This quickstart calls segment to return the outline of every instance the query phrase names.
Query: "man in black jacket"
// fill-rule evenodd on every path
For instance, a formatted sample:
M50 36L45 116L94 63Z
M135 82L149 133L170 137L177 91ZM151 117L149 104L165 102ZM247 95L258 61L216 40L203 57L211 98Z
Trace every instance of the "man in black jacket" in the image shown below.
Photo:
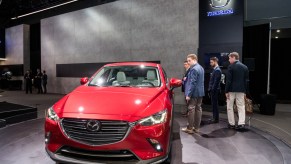
M248 91L249 75L249 71L246 65L245 65L239 61L239 55L237 52L233 52L229 54L229 59L230 65L229 65L227 74L226 79L226 84L225 93L227 100L227 107L228 123L229 121L228 127L231 128L235 128L235 122L234 113L233 109L234 101L236 101L236 103L238 111L238 116L239 116L237 129L244 129L245 125L245 102L244 100Z
M26 72L24 76L25 82L26 88L25 86L26 90L26 95L28 92L28 90L31 94L32 92L32 82L33 76L30 70L26 71Z
M47 87L46 89L47 84L47 80L48 78L45 70L43 70L42 81L43 93L46 94L47 92Z
M221 75L222 73L220 68L218 64L218 58L216 57L211 57L210 60L210 64L213 69L212 74L211 72L209 83L208 90L211 100L212 107L213 113L213 117L210 121L213 123L218 123L219 121L218 101L218 96L220 92L221 87L220 89Z

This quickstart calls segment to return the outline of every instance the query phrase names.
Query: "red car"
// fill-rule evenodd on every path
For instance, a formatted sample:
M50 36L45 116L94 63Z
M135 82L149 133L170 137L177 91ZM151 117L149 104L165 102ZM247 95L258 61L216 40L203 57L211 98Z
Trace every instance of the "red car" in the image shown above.
M65 96L51 107L47 111L45 123L45 147L48 154L55 161L65 163L138 163L161 163L168 159L171 145L171 134L173 118L173 88L181 86L181 80L173 78L169 80L165 72L162 68L160 64L140 62L129 62L125 63L118 63L108 64L99 69L90 79L86 78L81 79L81 85L73 91Z

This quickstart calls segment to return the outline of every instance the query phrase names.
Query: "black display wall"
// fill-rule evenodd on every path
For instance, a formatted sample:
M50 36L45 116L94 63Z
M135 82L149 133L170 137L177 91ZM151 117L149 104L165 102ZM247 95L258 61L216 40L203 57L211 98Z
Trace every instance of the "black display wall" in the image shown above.
M277 39L272 39L271 42L271 71L270 90L271 94L275 94L277 96L277 100L281 102L282 103L290 103L291 101L291 95L290 97L291 90L291 86L290 88L291 81L289 77L291 74L291 70L289 67L288 69L291 60L290 49L291 42L291 38L281 38Z
M0 58L5 58L5 29L1 29L0 27Z
M264 25L259 25L247 27L244 28L243 53L243 63L245 63L250 68L251 68L249 73L250 83L249 85L250 89L250 93L256 102L260 103L260 98L262 94L267 94L268 67L269 44L269 36L270 28L269 24L262 24Z
M200 47L217 44L227 44L242 43L243 35L243 24L244 4L244 0L219 0L222 2L216 5L228 4L224 7L216 8L209 4L213 2L215 5L216 0L204 0L199 2L200 7L199 16L199 28L200 26L199 35L200 33L199 41Z
M227 68L229 64L228 59L228 54L235 51L239 53L242 57L243 32L244 10L244 0L219 0L221 1L213 0L200 0L199 3L199 47L198 52L199 62L205 69L205 89L209 88L208 87L210 72L212 71L209 66L209 58L213 56L220 57L220 65L222 69L223 74L226 74ZM203 100L205 104L210 104L210 101L206 95ZM220 105L225 105L225 99L221 97ZM222 93L222 97L224 94L224 84L222 84Z
M203 61L206 53L227 53L235 51L241 54L242 50L243 36L243 28L244 4L244 0L222 0L218 1L214 0L204 0L199 2L199 48L198 52L199 58ZM206 64L203 62L200 63L204 66Z
M40 27L40 23L30 24L30 68L34 74L36 74L36 70L39 69L41 69L41 42Z

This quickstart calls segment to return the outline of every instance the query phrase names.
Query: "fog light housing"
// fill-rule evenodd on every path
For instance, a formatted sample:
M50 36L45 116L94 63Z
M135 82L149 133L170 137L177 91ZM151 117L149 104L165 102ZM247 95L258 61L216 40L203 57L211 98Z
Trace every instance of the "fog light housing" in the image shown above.
M51 132L46 132L45 135L45 143L48 144L50 140Z
M153 139L147 138L147 140L153 147L153 148L159 152L162 152L163 150L163 149L160 143L155 139Z

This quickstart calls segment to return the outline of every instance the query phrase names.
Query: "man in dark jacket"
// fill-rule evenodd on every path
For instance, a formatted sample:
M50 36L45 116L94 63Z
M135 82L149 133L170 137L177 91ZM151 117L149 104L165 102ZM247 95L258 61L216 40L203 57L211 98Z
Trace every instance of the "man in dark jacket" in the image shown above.
M239 119L237 129L244 129L245 127L245 102L244 100L248 91L249 75L249 71L246 65L245 65L239 61L239 55L237 52L233 52L229 54L229 60L230 64L228 68L227 76L226 77L226 85L225 92L227 100L227 107L228 123L229 121L228 127L231 128L235 128L235 121L233 108L234 102L235 100L237 106Z
M37 69L37 73L35 77L35 84L38 90L37 94L38 93L39 94L43 93L42 86L41 81L42 83L42 74L40 70L41 69Z
M47 92L47 87L46 89L47 84L47 80L48 78L45 70L44 69L42 77L42 81L43 93L46 94Z
M31 94L32 92L32 82L33 76L30 70L26 71L26 72L24 76L26 89L26 95L28 92L28 90Z
M186 61L188 60L184 61L185 74L184 75L182 79L182 84L181 91L184 92L185 92L185 85L187 77L187 75L190 69L189 70L190 66L189 63ZM181 112L182 116L187 116L188 111L187 106L186 108L182 108ZM187 105L187 102L186 103Z
M211 100L212 107L213 113L213 117L210 121L214 123L218 123L219 121L218 101L218 96L220 92L221 87L220 89L221 75L222 73L220 68L218 64L218 58L216 57L211 57L210 60L210 64L213 69L212 74L211 72L209 83L208 90Z

